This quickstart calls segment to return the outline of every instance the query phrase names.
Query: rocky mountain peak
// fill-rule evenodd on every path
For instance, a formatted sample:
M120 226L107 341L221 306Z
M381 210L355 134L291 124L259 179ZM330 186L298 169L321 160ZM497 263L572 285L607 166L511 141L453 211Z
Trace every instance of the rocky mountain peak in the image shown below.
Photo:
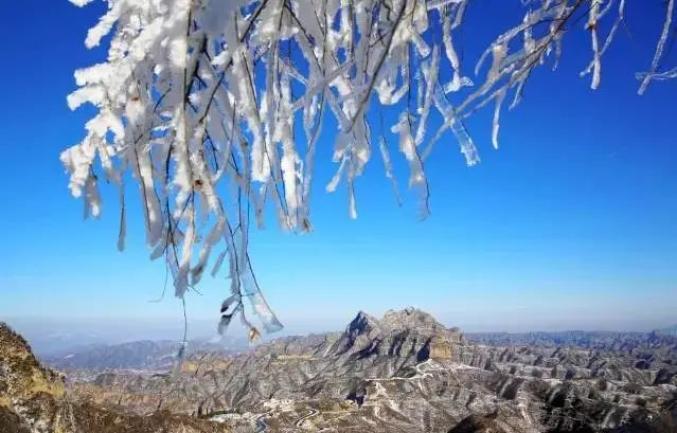
M432 355L443 353L446 358L451 352L450 344L457 344L462 342L462 337L460 331L448 329L429 314L413 307L400 310L390 310L379 320L361 310L349 324L344 332L328 352L338 356L346 355L360 359L378 357L389 358L406 362L424 359Z
M390 310L385 313L381 322L386 327L393 329L427 329L432 331L437 330L444 330L447 328L437 321L433 316L426 312L413 307L408 307L402 310Z
M380 325L379 320L363 311L359 311L355 318L349 323L346 329L345 333L355 338L359 335L364 334L368 334L376 330L380 330Z

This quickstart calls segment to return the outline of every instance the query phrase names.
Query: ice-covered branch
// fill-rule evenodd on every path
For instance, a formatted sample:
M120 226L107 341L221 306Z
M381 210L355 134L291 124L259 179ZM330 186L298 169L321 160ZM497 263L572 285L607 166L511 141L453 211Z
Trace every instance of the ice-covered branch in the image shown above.
M462 64L455 35L463 29L468 0L107 0L108 10L88 33L85 43L89 47L97 46L111 33L107 61L75 72L78 89L67 98L71 109L89 103L99 110L87 123L84 140L60 155L70 174L70 191L85 200L86 215L99 216L102 206L98 188L101 178L119 186L121 209L118 247L124 248L127 212L123 181L129 173L138 183L151 258L164 257L173 277L175 294L181 297L198 283L212 260L211 275L215 275L227 260L231 292L221 308L221 332L237 314L255 337L259 331L249 321L244 309L248 304L269 332L281 326L264 299L251 266L248 248L251 223L262 226L267 203L274 205L281 228L298 231L310 231L310 203L316 152L325 116L332 116L337 125L333 157L337 172L326 189L333 192L342 181L348 187L350 216L357 217L355 183L377 147L394 190L398 191L386 134L398 136L400 150L409 167L409 185L420 190L425 213L429 194L425 165L435 145L446 133L454 137L468 165L479 163L479 152L463 121L487 104L493 104L491 143L498 148L500 115L506 97L515 107L532 72L540 66L558 63L566 31L585 29L591 36L592 57L582 76L591 72L593 89L602 80L602 60L623 18L626 0L544 0L524 2L524 19L497 36L480 56L473 75ZM671 28L674 0L669 0L659 42L649 71L641 76L641 93L651 81L676 77L675 69L659 71ZM390 125L381 114L380 138L375 144L371 121L374 106L391 107ZM612 25L602 44L600 23ZM588 18L585 26L577 26L579 18ZM89 0L71 0L80 7Z
M668 0L665 14L665 18L663 26L649 71L640 75L641 77L641 83L638 92L641 96L646 90L653 79L665 80L663 79L673 78L669 72L665 73L658 72L661 60L663 59L666 45L668 41L670 32L674 34L673 23L673 19L675 0Z

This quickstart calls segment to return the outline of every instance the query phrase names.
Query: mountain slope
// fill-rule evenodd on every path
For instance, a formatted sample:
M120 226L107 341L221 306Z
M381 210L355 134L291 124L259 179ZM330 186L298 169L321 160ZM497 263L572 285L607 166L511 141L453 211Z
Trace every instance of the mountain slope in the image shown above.
M64 385L62 379L53 372L40 365L25 340L0 321L0 433L76 433L85 432L108 433L154 433L161 431L168 433L227 433L225 426L215 423L159 411L147 417L104 408L86 401L74 403L64 393Z

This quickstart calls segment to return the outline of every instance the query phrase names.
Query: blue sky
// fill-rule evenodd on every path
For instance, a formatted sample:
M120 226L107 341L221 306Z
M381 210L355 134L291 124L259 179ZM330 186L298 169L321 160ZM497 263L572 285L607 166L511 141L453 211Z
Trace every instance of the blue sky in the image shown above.
M568 37L560 70L539 72L528 86L523 104L502 117L501 150L490 148L490 112L482 112L467 124L480 149L482 164L467 169L452 136L439 143L428 167L432 194L430 218L418 221L416 195L405 193L405 205L398 209L377 157L372 159L357 185L359 220L349 220L344 190L329 195L323 191L334 170L331 160L331 133L323 137L312 214L315 232L301 236L280 232L271 221L267 230L253 234L252 252L255 269L269 301L291 333L341 328L359 309L377 313L414 304L433 313L444 322L470 330L645 329L677 323L677 142L675 137L677 82L655 83L643 97L636 96L637 83L633 77L649 63L662 14L662 1L638 1L627 13L632 38L623 33L605 59L601 89L593 93L577 73L589 62L589 40L580 35ZM0 29L2 100L0 107L1 197L0 288L0 319L83 323L180 322L180 304L170 296L160 303L149 303L162 292L164 264L148 261L140 218L130 221L127 251L120 253L115 248L118 217L116 200L107 200L100 220L82 221L82 204L69 196L66 177L58 159L59 151L83 138L83 125L92 110L69 111L64 97L75 88L72 70L104 59L103 51L86 51L83 42L86 31L103 9L102 2L81 10L64 1L26 0L5 5L7 19ZM187 299L192 320L217 320L218 306L228 287L223 279L205 279L201 294ZM500 14L483 19L472 9L470 18L490 26ZM406 188L404 165L398 155L398 173L402 189ZM478 6L493 7L497 1L478 0ZM677 65L675 51L668 58Z

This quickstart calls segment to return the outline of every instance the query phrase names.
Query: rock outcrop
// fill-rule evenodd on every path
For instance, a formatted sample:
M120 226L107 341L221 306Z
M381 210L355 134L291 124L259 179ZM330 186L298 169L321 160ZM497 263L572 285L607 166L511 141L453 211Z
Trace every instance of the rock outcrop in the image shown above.
M105 408L82 399L74 403L65 391L62 378L50 370L40 365L25 340L4 324L0 322L0 433L73 433L88 432L95 433L225 433L229 431L224 425L190 417L158 411L149 416L143 416L129 413L122 408L115 410Z

